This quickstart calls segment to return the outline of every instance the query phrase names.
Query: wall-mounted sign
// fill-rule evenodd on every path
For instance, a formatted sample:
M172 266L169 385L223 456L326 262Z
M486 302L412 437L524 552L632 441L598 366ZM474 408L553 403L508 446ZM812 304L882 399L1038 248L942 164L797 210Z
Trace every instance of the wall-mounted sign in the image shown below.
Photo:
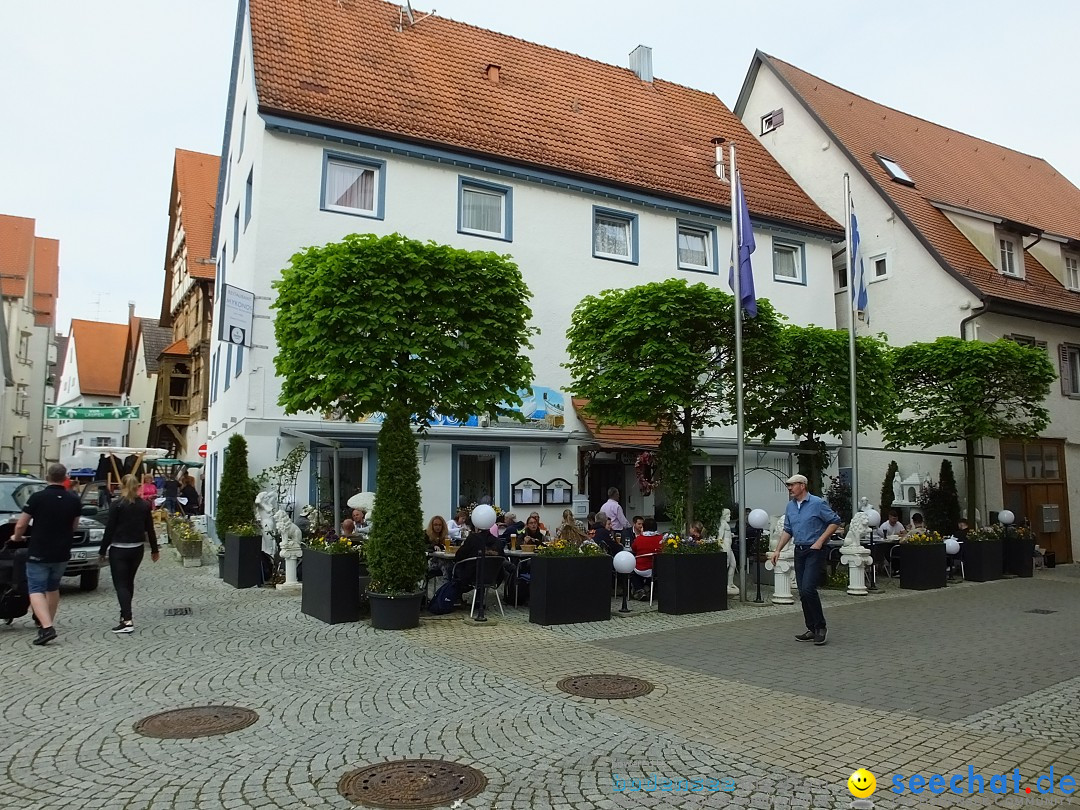
M218 339L224 342L251 347L254 301L254 293L230 285L222 285Z
M463 421L437 413L432 414L428 421L431 426L464 427L526 427L543 430L562 430L564 426L565 403L563 395L560 391L547 387L535 386L530 389L523 389L516 392L522 400L522 404L513 408L524 416L524 422L507 417L495 419L486 416L472 416ZM375 413L358 420L362 422L381 423L385 415L381 413ZM336 418L332 412L326 412L323 417L329 419Z
M72 407L52 405L46 405L46 419L104 419L108 420L129 419L140 419L140 406L136 405L132 406L128 405L109 407Z

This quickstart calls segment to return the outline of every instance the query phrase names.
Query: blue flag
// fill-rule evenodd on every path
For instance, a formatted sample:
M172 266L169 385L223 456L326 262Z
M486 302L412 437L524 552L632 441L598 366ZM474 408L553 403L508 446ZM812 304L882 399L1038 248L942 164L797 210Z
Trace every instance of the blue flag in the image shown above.
M852 268L851 292L855 308L864 313L865 322L869 326L870 320L868 305L868 295L865 269L860 252L860 239L853 201L849 198L851 215L850 220L850 236L849 234Z
M741 305L749 317L757 317L756 297L750 256L756 249L756 244L741 181L741 176L737 173L735 178L736 186L737 211L732 214L738 217L738 259ZM729 285L734 292L734 258L729 270Z

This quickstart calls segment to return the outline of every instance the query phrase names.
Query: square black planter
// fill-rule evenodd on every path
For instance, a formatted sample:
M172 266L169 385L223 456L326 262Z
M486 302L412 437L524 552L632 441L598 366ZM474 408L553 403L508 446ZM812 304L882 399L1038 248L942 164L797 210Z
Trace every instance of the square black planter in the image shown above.
M660 554L654 559L655 581L659 613L682 614L727 610L727 554L721 551L717 553L697 554Z
M1008 536L1004 541L1004 572L1021 577L1033 577L1034 553L1035 542L1031 540L1022 540Z
M358 621L360 612L360 559L355 553L331 554L306 548L303 553L304 575L301 604L301 612L330 624Z
M222 580L235 588L246 588L258 586L263 582L262 557L262 536L250 537L226 534L224 543L225 554Z
M612 558L606 554L600 556L558 557L536 556L531 562L529 622L544 625L563 624L607 620L611 619L611 598Z
M985 541L969 541L963 543L962 556L964 567L964 578L969 581L982 582L1001 579L1003 573L1002 556L1002 544L1001 540Z
M924 544L902 544L900 546L900 586L904 589L926 590L947 587L947 556L944 543Z

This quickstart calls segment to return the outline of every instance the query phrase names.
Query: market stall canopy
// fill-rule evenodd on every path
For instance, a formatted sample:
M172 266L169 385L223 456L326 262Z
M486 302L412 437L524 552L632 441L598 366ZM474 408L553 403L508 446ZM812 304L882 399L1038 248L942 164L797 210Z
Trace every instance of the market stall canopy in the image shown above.
M124 456L129 455L139 455L148 460L160 459L168 456L168 451L161 448L129 447L118 447L114 446L104 447L97 447L80 444L75 447L75 453L87 453L95 456L104 455Z

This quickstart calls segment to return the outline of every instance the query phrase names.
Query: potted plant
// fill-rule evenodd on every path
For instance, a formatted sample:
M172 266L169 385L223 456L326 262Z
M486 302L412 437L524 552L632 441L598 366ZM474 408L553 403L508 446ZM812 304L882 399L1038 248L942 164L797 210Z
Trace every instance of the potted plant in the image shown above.
M1000 579L1003 573L1003 550L1002 533L1000 523L969 532L962 548L962 557L964 566L964 580L982 582Z
M662 552L654 559L655 585L659 612L673 614L700 613L727 609L727 555L719 544L696 541L692 538L683 538L678 535L671 535L665 538Z
M612 557L593 543L576 544L567 540L559 539L539 548L531 562L530 575L529 621L533 623L547 625L609 620L611 616Z
M906 589L924 590L945 587L947 579L947 557L944 541L940 534L934 531L923 529L918 529L907 533L900 541L900 587Z
M353 622L359 620L361 599L360 566L363 555L363 544L358 540L346 537L338 537L330 530L326 535L314 538L304 550L304 584L301 601L301 612L330 624Z
M258 484L249 476L247 444L243 435L235 434L230 437L225 451L221 482L218 492L214 518L218 537L224 536L232 527L250 523L255 517L254 505L255 497L258 492Z
M1015 575L1021 577L1033 577L1035 547L1036 543L1033 530L1026 526L1004 526L1003 556L1004 573Z
M182 559L184 567L198 567L202 565L203 537L189 521L179 516L171 516L168 523L170 539L177 549Z
M232 526L225 532L222 557L219 561L222 566L222 580L235 588L246 588L260 585L263 576L261 530L260 526L253 521L249 520Z

